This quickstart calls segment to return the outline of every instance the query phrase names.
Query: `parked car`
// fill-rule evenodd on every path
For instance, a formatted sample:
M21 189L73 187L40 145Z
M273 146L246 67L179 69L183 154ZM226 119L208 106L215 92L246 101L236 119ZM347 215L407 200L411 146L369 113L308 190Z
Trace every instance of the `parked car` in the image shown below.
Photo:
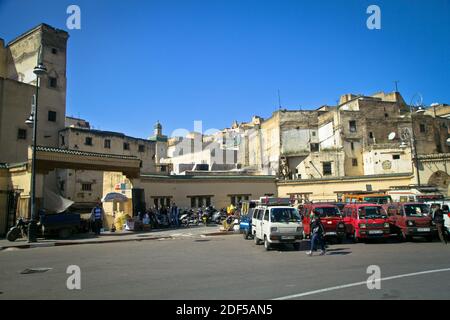
M345 236L345 225L340 211L337 205L328 203L313 203L309 204L305 204L302 209L301 213L303 226L303 237L306 238L310 237L311 229L310 227L312 215L319 215L325 230L325 239L335 241L333 242L341 243Z
M297 251L300 247L300 243L303 238L303 227L300 215L297 209L287 205L281 205L279 200L273 203L269 201L257 207L257 214L253 216L252 225L255 227L252 229L255 242L258 245L263 242L266 250L270 250L274 244L292 244ZM289 199L288 198L286 204L290 204Z
M355 242L365 239L370 239L374 238L383 239L390 237L390 224L386 213L381 205L369 203L356 203L345 205L343 214L346 232L347 236L352 237Z
M396 203L386 204L384 207L388 215L391 228L391 233L398 235L399 239L404 241L416 236L424 237L429 241L433 241L433 236L436 232L436 228L433 223L430 213L430 206L424 203L416 202L398 202Z

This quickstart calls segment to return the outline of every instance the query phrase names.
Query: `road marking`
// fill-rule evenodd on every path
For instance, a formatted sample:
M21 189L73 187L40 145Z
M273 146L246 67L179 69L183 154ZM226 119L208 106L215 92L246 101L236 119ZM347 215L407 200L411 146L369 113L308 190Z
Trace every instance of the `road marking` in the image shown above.
M348 284L317 290L296 294L277 298L272 300L287 300L307 296L327 292L357 286L366 285L368 280L364 281ZM378 281L385 281L397 279L402 278L417 276L434 273L445 272L449 272L450 268L441 269L431 270L413 273L399 275L383 278Z

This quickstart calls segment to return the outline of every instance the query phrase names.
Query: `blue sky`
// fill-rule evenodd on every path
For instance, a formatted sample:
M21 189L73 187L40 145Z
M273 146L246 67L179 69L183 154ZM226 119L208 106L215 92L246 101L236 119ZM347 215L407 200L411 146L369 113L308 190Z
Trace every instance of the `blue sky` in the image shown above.
M193 130L193 120L203 120L203 129L229 127L233 120L246 121L256 114L268 118L278 107L277 91L280 90L282 106L288 109L314 109L325 104L334 105L342 93L371 94L380 91L393 91L395 79L399 81L399 89L407 102L419 91L423 96L425 103L450 103L450 0L371 0L313 1L263 0L152 0L148 1L70 0L46 0L32 1L0 0L0 37L7 41L42 22L66 30L67 6L75 3L81 7L81 30L71 30L68 51L68 80L67 115L79 116L90 121L96 128L121 132L138 137L149 137L156 120L161 120L166 134L179 127ZM368 30L366 8L372 4L380 5L382 15L381 30Z

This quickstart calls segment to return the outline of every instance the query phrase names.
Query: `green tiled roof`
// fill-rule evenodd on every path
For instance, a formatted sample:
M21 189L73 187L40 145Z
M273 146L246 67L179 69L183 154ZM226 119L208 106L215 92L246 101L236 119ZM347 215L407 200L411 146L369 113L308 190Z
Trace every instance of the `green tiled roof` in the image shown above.
M276 180L276 176L260 175L244 175L246 174L240 175L239 174L233 175L207 175L203 176L189 175L169 175L147 174L140 174L141 178L160 179L174 180L181 179L179 180L206 179L230 179L228 180L237 179L248 179L261 180L265 179Z
M52 147L36 146L37 151L46 152L65 154L75 155L82 156L90 156L106 158L124 159L133 160L137 160L139 159L135 156L121 155L110 154L98 153L81 151L68 149L63 149Z
M161 142L166 142L168 141L168 137L166 136L153 136L149 138L150 141Z

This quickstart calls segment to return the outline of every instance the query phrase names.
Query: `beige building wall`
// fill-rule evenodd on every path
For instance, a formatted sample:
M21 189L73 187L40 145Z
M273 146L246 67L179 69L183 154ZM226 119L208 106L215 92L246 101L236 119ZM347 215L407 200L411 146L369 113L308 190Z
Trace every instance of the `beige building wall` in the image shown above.
M252 199L256 199L267 194L277 195L276 185L274 177L255 176L171 176L142 175L140 179L131 181L133 188L139 188L144 189L147 208L154 207L154 198L167 198L171 199L171 203L175 202L181 208L191 208L191 197L211 197L211 204L217 208L224 208L231 203L231 196L240 195L247 195ZM121 174L113 173L105 173L104 178L104 194L115 191L114 186L118 183L127 183L128 181Z
M55 29L45 24L42 24L20 36L8 44L7 71L7 76L9 79L35 86L36 82L36 77L32 71L37 64L40 48L42 45L41 58L48 71L48 75L41 79L39 97L38 122L40 126L38 133L38 144L48 146L58 146L58 131L64 128L65 124L66 98L66 52L68 35L67 32ZM1 107L8 114L15 113L8 104ZM49 121L49 112L56 112L56 121ZM25 105L28 107L28 118L31 108L31 95ZM54 88L50 82L50 78L56 78L56 85ZM17 159L11 162L18 162L23 161L23 159ZM22 125L23 121L22 119L15 125Z
M385 149L379 148L374 149L365 151L363 155L364 161L365 175L376 175L385 174L404 173L413 172L411 152L410 147L404 150L399 148L389 148Z
M32 96L36 90L33 86L23 83L7 79L0 79L0 163L14 163L26 161L28 154L28 148L32 143L32 129L25 124L25 121L30 115ZM26 139L19 139L18 133L19 129L25 130L26 134ZM42 127L45 121L39 122L39 127ZM43 141L41 138L38 142Z
M6 228L7 210L8 199L9 181L9 173L7 168L0 168L0 236L2 236Z
M135 156L142 161L141 173L152 173L156 172L155 161L156 156L155 154L156 142L151 141L144 139L132 138L119 133L84 129L71 127L60 131L60 142L61 148L106 154L111 154L129 156ZM57 171L57 182L61 195L78 203L94 203L100 200L103 194L103 172L99 171L79 170L65 170L61 169ZM110 148L105 147L105 140L109 140ZM91 138L91 145L86 144L86 138ZM124 143L128 144L130 150L124 150Z
M406 174L398 175L384 176L350 177L343 178L325 179L306 181L280 181L278 184L278 197L289 197L292 195L305 194L309 194L309 200L314 201L337 201L337 192L342 193L346 191L366 191L369 184L373 191L380 190L384 190L388 189L392 186L403 186L411 184L415 177L410 174Z

